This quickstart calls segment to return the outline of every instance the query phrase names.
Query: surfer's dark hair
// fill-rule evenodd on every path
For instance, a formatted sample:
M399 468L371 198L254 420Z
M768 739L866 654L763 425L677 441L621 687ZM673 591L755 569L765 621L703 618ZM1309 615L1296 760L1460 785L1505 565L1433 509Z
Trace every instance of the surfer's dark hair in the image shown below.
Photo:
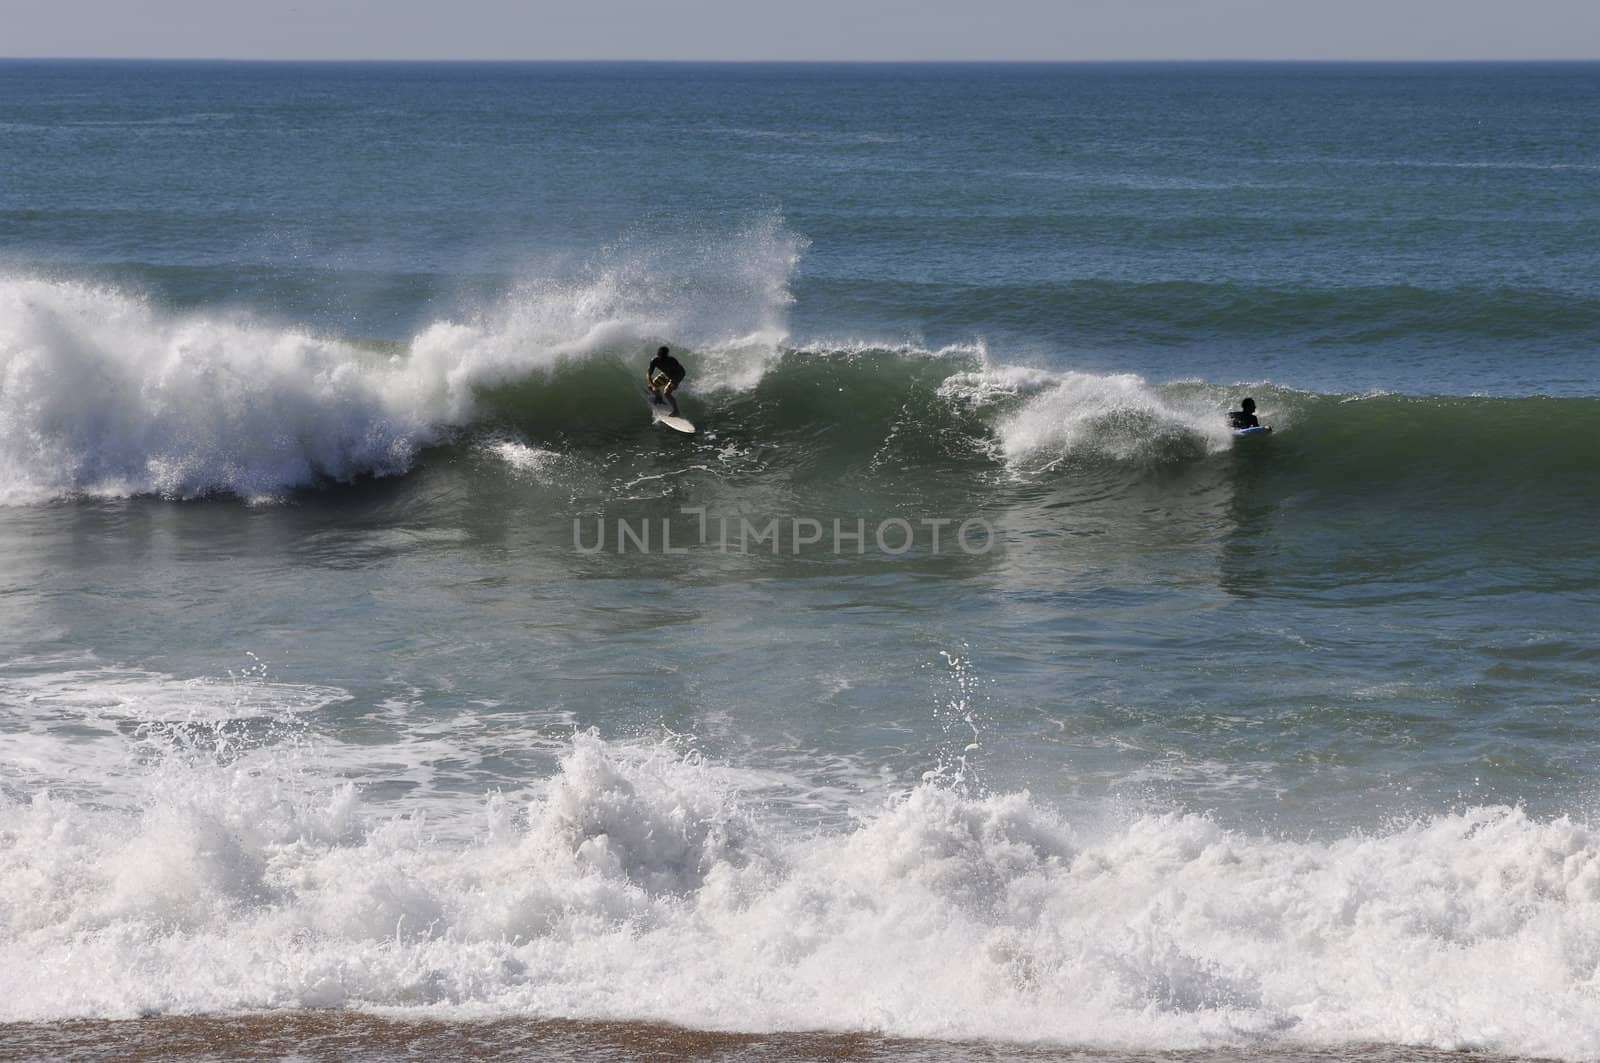
M665 356L669 354L669 347L664 345L659 348L657 352L658 356Z
M1248 411L1253 410L1256 405L1254 398L1245 397L1241 403L1241 409Z

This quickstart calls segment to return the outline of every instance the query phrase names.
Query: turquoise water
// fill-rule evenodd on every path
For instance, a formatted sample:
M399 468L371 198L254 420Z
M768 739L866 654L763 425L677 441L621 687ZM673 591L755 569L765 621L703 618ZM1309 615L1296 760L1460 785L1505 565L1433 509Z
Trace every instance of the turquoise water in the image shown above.
M0 918L0 1021L340 1006L466 1015L639 1019L721 1030L822 1029L1140 1049L1392 1043L1589 1059L1600 1052L1600 843L1596 843L1600 436L1597 66L1135 66L255 65L0 62L0 874L15 901ZM663 342L684 358L692 439L650 427L643 364ZM1274 433L1235 441L1221 415L1247 393Z

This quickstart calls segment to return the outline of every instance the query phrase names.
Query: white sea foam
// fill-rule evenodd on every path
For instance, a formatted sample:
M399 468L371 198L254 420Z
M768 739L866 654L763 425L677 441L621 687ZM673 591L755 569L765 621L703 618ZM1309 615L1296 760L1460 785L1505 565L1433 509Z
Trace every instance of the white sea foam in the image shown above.
M485 443L483 449L517 472L536 480L540 479L561 463L562 455L558 452L538 447L515 440L501 439Z
M259 495L321 476L347 478L361 472L386 473L408 468L419 446L433 438L426 412L394 392L395 370L347 346L295 331L236 319L170 316L126 293L88 285L23 278L0 281L0 501L22 501L75 491L111 495L142 493L186 495L217 489Z
M0 1020L289 1007L414 1007L450 1013L642 1018L724 1029L870 1029L905 1035L1036 1040L1153 1049L1284 1041L1413 1043L1585 1059L1600 1051L1600 836L1570 820L1536 821L1512 808L1482 808L1325 843L1253 836L1193 815L1143 815L1086 834L1022 793L980 796L926 783L840 830L814 835L764 825L735 771L665 746L618 745L581 733L569 743L555 775L518 793L477 798L474 836L439 836L425 816L388 818L363 802L360 788L305 772L303 758L177 758L149 770L132 811L109 810L43 794L0 804Z
M26 276L0 277L0 504L34 501L71 494L197 496L215 491L262 498L315 481L401 473L412 467L420 450L473 421L482 389L547 376L569 362L602 355L641 359L659 341L691 348L701 388L749 387L777 354L789 298L787 286L801 243L768 217L727 238L643 248L624 248L555 276L529 278L494 308L428 324L399 352L386 356L346 342L240 315L169 312L136 293L104 286Z
M1213 397L1201 394L1180 397L1163 392L1135 374L1103 374L991 365L979 370L951 375L940 389L949 398L991 415L1002 458L1018 468L1045 468L1070 458L1093 455L1129 460L1215 452L1227 447L1231 438Z
M498 770L547 771L574 731L573 715L557 706L540 712L483 702L447 709L433 708L417 697L394 696L361 714L389 738L381 744L341 739L350 720L340 711L351 696L341 688L270 680L263 665L253 660L227 679L193 678L103 664L88 656L25 659L0 665L0 791L14 796L45 792L106 808L140 808L146 803L154 769L168 780L206 770L222 759L238 775L277 779L277 787L300 787L309 779L363 780L376 804L403 793L408 813L427 815L436 833L472 834L460 821L477 818L478 811L458 799L462 791L481 792L491 759Z
M164 673L105 665L89 657L53 657L16 659L0 666L0 703L27 706L32 720L69 716L79 725L89 719L142 723L212 723L313 712L349 697L342 689L314 685L267 682L262 665L252 657L244 667L226 679L204 677L181 679Z

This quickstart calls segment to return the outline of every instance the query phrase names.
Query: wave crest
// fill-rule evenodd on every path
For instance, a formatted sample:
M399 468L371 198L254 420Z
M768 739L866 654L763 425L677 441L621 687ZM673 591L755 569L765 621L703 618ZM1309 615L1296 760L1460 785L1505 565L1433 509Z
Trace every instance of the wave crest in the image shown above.
M610 250L592 262L558 266L517 286L493 307L431 323L401 346L339 340L245 316L168 313L138 294L103 286L35 277L0 278L0 502L29 502L66 495L195 497L222 491L249 498L321 482L403 473L413 466L420 451L475 423L484 391L520 382L549 380L567 364L601 361L640 377L645 354L660 342L692 347L702 386L744 388L760 378L782 339L790 276L802 245L775 217L763 217L729 237Z

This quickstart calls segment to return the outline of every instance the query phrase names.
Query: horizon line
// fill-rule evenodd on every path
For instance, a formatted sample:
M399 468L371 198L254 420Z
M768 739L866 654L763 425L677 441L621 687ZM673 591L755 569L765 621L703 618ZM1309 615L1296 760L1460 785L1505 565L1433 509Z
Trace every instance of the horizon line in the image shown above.
M1014 65L1018 66L1119 65L1489 65L1581 64L1600 62L1600 55L1579 57L1510 58L1489 56L1448 58L1208 57L1148 57L1047 59L1037 58L984 58L848 59L802 58L773 59L596 57L570 58L418 57L294 57L84 55L0 55L0 62L57 62L267 64L303 63L308 64L561 64L778 66L783 65L894 66L935 65Z

